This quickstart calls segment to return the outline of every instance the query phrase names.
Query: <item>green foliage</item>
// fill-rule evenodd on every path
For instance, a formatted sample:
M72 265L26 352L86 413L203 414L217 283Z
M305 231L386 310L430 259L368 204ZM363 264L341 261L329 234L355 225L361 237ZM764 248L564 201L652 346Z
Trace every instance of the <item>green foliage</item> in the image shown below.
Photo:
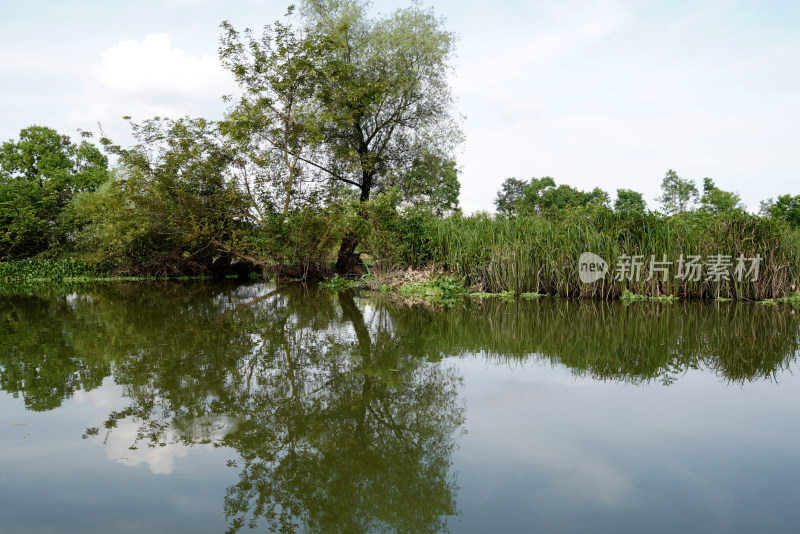
M96 263L108 269L118 269L136 274L173 275L202 273L210 268L215 256L230 253L229 245L235 232L244 226L235 217L245 210L245 202L232 181L233 149L224 143L215 124L205 120L185 118L176 120L155 118L139 124L131 123L137 145L124 149L108 144L110 150L119 156L120 170L113 179L96 193L78 199L74 217L85 225L77 240Z
M358 216L356 207L349 202L333 202L326 205L309 205L302 208L290 210L285 216L278 213L270 213L266 220L261 224L248 225L238 230L234 236L232 245L237 250L269 263L279 270L286 265L292 265L297 268L296 276L301 279L328 274L336 248L347 231L363 228L364 222Z
M670 295L652 296L637 294L633 293L627 290L623 290L620 296L620 300L627 303L644 301L649 302L672 302L678 299L675 295Z
M494 202L498 213L508 217L512 216L516 213L518 200L522 198L527 184L523 181L512 177L507 179L502 183Z
M784 303L796 305L800 305L800 293L796 292L778 298L766 299L759 302L759 304L768 305L774 305L780 303Z
M319 283L319 287L336 293L357 289L360 287L360 281L358 280L343 278L337 274L332 277L327 279L324 281Z
M515 300L516 293L513 291L504 291L506 292L495 293L481 292L469 293L468 297L477 298L483 300L491 298L497 298L503 301L510 302Z
M672 214L683 213L692 209L692 205L697 199L699 195L696 185L693 181L679 177L674 170L669 169L663 178L661 186L662 194L657 200L662 203L665 213Z
M614 211L619 214L638 215L643 215L646 211L646 204L641 193L628 189L617 189L617 197L614 204Z
M79 193L93 190L108 178L107 158L92 145L85 141L76 145L66 136L61 135L52 129L36 125L22 130L18 141L10 140L0 145L0 261L33 256L54 247L65 246L74 228L64 220L64 213L75 195Z
M711 178L704 178L703 183L703 195L701 199L701 210L718 215L735 211L740 212L745 212L745 205L741 202L741 198L738 194L718 189Z
M535 300L544 297L548 296L548 295L544 293L532 292L525 292L520 294L520 298L524 299L525 300Z
M557 186L553 178L549 177L544 177L540 179L532 178L528 184L514 178L507 179L502 185L494 202L497 207L498 212L506 216L540 213L551 213L570 208L589 206L608 207L609 195L598 187L589 192L584 192L564 184Z
M433 255L431 236L437 216L425 206L400 207L401 193L395 188L391 188L387 191L376 195L373 200L361 203L357 207L361 221L359 239L362 247L373 259L372 269L379 273L385 273L401 266L420 266L428 263Z
M467 290L460 279L454 276L443 276L425 282L406 284L399 289L399 294L408 297L420 297L430 301L442 303L452 303L464 296Z
M787 194L778 197L777 201L770 205L768 209L769 216L786 221L792 228L800 228L800 195L792 196Z
M25 259L5 262L0 262L0 283L29 280L59 280L94 277L98 275L91 265L84 261L73 259L51 260L36 258Z
M409 168L398 171L392 179L379 184L376 190L381 193L395 186L400 193L400 198L405 205L414 206L419 211L428 211L440 216L451 214L458 210L460 186L456 161L430 153L421 153L412 160Z
M257 39L248 28L242 37L228 21L221 23L224 32L220 40L220 58L224 66L232 72L245 93L222 125L224 130L241 149L241 165L255 167L242 179L247 181L246 191L252 196L251 205L256 206L271 204L274 210L286 215L301 193L300 186L306 173L304 163L322 139L321 116L315 97L318 87L321 64L326 46L322 37L280 22L265 27L263 34ZM294 7L290 7L287 17L292 13Z

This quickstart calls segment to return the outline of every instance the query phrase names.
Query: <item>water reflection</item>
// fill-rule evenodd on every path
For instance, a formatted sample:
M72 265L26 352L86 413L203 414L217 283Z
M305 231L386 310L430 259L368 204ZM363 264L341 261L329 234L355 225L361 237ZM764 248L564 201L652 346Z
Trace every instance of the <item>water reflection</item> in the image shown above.
M0 320L0 388L23 398L29 410L52 410L77 391L95 389L109 376L125 390L126 406L109 414L103 428L87 428L86 438L133 449L123 460L134 466L147 456L136 452L151 449L163 452L154 472L169 473L169 461L187 445L208 444L233 448L239 455L230 462L239 480L227 489L223 507L231 532L261 524L280 532L438 532L446 529L446 518L458 513L452 455L465 418L460 375L446 357L480 353L491 363L525 362L533 358L566 367L577 375L637 384L654 381L670 385L692 368L713 370L725 383L779 380L798 354L799 317L792 308L737 304L619 304L549 300L526 302L469 301L450 310L404 305L380 296L331 295L304 286L189 284L107 286L66 294L4 297Z

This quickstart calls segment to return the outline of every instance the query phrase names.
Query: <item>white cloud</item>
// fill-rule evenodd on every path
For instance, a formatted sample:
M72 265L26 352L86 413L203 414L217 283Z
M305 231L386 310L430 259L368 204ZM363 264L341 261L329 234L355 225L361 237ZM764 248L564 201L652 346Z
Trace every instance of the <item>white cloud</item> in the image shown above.
M94 74L97 81L106 88L135 98L148 99L152 96L169 97L178 96L183 99L218 98L227 85L228 77L216 57L209 56L189 57L182 49L173 47L169 35L164 33L147 35L141 43L130 40L122 41L104 53L100 67Z
M123 40L106 51L88 71L84 78L85 93L79 100L88 104L70 113L67 119L77 127L86 127L102 121L107 134L114 138L127 134L128 129L121 120L122 116L129 115L139 120L155 116L176 117L190 114L219 119L225 107L220 97L236 92L236 86L232 76L223 68L216 56L188 54L173 44L168 33L147 34L142 41Z

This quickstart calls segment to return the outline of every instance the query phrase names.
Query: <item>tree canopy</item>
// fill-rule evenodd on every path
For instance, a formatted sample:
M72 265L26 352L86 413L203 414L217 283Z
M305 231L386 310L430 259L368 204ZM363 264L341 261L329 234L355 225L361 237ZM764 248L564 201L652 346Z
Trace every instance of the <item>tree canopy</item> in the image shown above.
M67 232L61 225L62 214L76 193L94 190L108 178L107 159L96 147L84 140L79 144L73 143L70 138L46 127L32 126L21 131L18 140L10 140L0 145L0 260L5 260L31 256L64 242L67 238Z
M745 212L745 207L741 200L740 195L719 189L711 178L704 178L703 183L703 195L701 198L701 209L707 212L715 214L722 214L736 211Z
M777 200L769 206L768 211L769 215L776 218L784 220L793 228L800 228L800 195L794 195L787 194L779 196Z
M555 181L552 177L546 176L540 179L534 177L527 183L515 178L510 178L504 181L494 202L499 212L506 216L546 212L592 205L608 207L609 199L608 193L599 188L595 188L587 193L565 184L557 186Z
M614 204L614 212L621 214L642 214L646 212L646 204L641 193L628 189L617 189L617 197Z
M699 194L695 183L691 180L681 178L674 170L669 169L663 178L661 186L662 194L657 200L662 203L665 213L671 215L685 212L691 210L695 201L697 201Z

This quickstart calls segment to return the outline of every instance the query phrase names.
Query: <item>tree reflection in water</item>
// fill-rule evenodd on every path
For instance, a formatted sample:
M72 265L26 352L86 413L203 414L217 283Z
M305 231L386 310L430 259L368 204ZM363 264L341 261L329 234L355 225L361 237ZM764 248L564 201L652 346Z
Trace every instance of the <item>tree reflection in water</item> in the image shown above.
M88 429L106 439L123 424L137 426L134 447L208 443L237 450L238 482L228 488L223 506L232 532L259 523L281 532L444 531L446 518L457 513L455 473L451 470L452 454L465 417L460 380L450 356L479 353L492 363L542 358L598 380L672 383L689 369L704 368L733 383L779 379L797 355L800 319L792 308L738 304L631 304L554 301L505 303L468 301L451 309L400 305L380 297L337 296L300 286L192 284L105 286L66 295L5 297L0 317L0 387L23 398L31 410L52 410L79 389L94 389L109 375L124 388L128 406L109 415L104 429Z

